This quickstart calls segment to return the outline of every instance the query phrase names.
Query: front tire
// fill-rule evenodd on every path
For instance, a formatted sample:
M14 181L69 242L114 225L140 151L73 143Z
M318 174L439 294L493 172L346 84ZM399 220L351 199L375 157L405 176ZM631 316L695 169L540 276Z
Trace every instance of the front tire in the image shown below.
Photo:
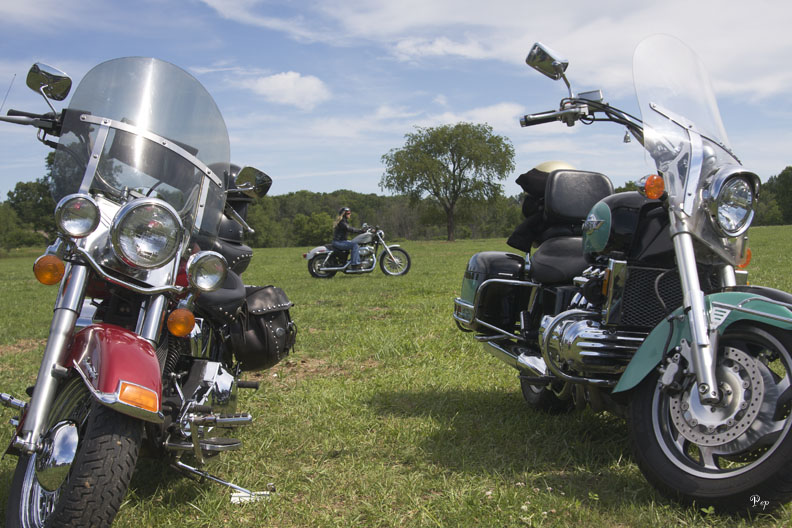
M411 260L409 254L404 250L400 248L389 248L393 258L389 255L387 250L384 250L380 255L379 262L381 270L385 275L392 276L399 276L407 274L411 265Z
M326 258L326 255L320 254L310 259L308 263L308 270L311 276L318 278L331 278L335 275L336 271L322 271L321 268Z
M697 396L695 377L690 376L675 390L666 390L660 383L660 373L656 370L642 382L633 395L629 411L631 441L636 461L647 480L665 495L685 503L706 507L711 506L722 512L760 513L769 512L792 499L792 356L792 340L788 334L774 327L745 326L729 329L719 338L716 370L722 401L716 405L701 405Z
M37 455L20 455L11 485L6 513L6 526L26 528L51 527L109 527L120 507L135 468L141 443L142 425L137 420L114 411L94 401L81 378L74 378L67 381L58 391L49 416L47 428L64 421L75 423L80 433L75 456L68 474L58 488L50 492L41 487L36 474Z

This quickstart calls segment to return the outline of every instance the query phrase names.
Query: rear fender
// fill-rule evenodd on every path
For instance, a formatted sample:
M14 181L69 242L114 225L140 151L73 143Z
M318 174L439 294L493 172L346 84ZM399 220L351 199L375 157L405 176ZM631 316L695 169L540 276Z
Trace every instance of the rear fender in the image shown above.
M94 397L101 403L119 412L147 421L157 423L162 422L161 402L162 388L160 367L154 348L150 342L134 333L121 327L109 324L100 323L87 326L75 335L70 345L65 366L76 370L85 382Z
M738 322L756 322L780 328L784 330L792 330L792 295L782 291L763 287L742 286L706 296L706 306L719 336L730 326ZM666 355L679 345L682 339L690 341L690 326L688 317L680 307L668 318L655 327L638 349L620 379L613 392L624 392L636 387L663 359Z
M315 256L321 254L325 254L329 252L326 246L319 246L312 249L307 253L306 253L305 259L310 260Z

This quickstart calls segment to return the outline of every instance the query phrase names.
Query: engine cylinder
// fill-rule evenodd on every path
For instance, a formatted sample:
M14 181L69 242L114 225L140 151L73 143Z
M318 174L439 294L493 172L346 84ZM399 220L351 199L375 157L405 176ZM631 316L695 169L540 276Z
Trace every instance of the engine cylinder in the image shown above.
M619 374L624 370L640 345L646 337L646 333L603 328L593 313L577 310L571 310L555 316L544 316L539 329L539 342L544 355L549 358L558 366L566 365L580 374L598 373Z

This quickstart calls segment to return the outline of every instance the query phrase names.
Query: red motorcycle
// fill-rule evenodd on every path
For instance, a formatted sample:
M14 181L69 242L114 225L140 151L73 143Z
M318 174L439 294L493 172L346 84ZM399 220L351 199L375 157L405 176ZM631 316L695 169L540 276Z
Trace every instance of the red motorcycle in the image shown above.
M273 181L262 171L230 165L228 132L213 98L194 77L174 65L152 58L122 58L103 63L90 70L76 89L67 108L57 113L50 101L65 100L72 82L63 72L37 63L26 78L28 86L43 95L52 112L39 114L11 110L0 120L37 127L39 139L56 150L51 177L56 206L57 241L33 265L38 281L60 287L42 363L27 402L2 393L2 403L21 412L8 452L19 456L9 495L5 526L109 526L122 503L144 440L179 470L233 487L243 499L258 495L213 476L199 468L210 456L242 446L228 431L252 421L250 413L236 413L237 389L258 387L238 378L243 371L267 369L285 357L293 346L296 330L288 312L292 304L280 288L245 286L240 278L253 254L242 242L247 206L256 196L264 196Z

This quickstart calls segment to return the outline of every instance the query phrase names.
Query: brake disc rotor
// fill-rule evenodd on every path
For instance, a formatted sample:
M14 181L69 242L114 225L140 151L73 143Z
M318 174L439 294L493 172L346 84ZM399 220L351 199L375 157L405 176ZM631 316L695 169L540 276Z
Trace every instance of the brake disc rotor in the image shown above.
M765 394L765 383L757 361L746 353L734 348L727 348L720 358L716 368L722 400L714 405L702 404L698 395L698 387L695 382L686 390L669 398L669 410L674 425L682 436L695 444L702 446L719 446L733 441L741 435L752 425L760 411Z

